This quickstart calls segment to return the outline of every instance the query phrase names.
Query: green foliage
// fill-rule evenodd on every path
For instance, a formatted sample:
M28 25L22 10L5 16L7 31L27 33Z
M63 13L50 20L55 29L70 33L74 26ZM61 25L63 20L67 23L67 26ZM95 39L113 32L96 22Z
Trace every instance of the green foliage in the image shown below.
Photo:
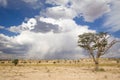
M113 42L108 43L108 38L111 36L107 34L109 33L103 32L99 32L101 33L85 33L81 35L77 36L79 37L78 42L78 46L82 47L83 48L88 51L96 65L96 69L99 69L97 68L99 64L99 61L98 61L100 57L101 56L105 54L110 48L111 47L116 43L116 40L111 41Z
M11 62L14 63L15 67L18 63L20 61L17 59L15 59Z
M108 41L109 35L105 32L101 32L99 33L85 33L81 35L77 36L79 37L78 43L78 47L79 46L85 49L86 50L87 50L91 53L93 54L95 51L97 55L97 57L101 57L100 56L105 54L108 49L114 44L117 42L114 40L110 43Z
M94 33L86 33L82 35L79 35L78 46L79 46L87 50L89 50L90 44L94 42L93 39L95 35Z
M91 50L89 49L95 50L99 49L100 52L104 52L105 48L108 44L107 37L108 36L107 33L103 32L99 33L96 33L98 34L92 33L85 33L81 35L79 35L78 46L79 46L87 50Z

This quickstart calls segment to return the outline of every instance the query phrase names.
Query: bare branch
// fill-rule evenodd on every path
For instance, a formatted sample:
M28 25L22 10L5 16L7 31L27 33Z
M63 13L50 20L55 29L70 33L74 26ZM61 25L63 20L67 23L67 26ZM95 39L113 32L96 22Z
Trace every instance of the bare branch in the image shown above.
M101 54L103 55L116 43L119 41L113 40L106 48L104 52Z

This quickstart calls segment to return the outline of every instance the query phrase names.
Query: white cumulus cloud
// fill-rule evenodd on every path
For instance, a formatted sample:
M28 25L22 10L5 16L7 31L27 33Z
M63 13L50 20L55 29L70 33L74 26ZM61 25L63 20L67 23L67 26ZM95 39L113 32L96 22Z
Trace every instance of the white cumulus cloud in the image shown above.
M120 7L119 9L120 5L120 0L113 0L111 3L111 13L110 11L107 15L107 18L104 25L108 30L109 31L113 32L120 31Z
M42 0L21 0L31 6L34 10L35 9L41 8L42 4L43 6Z
M17 56L27 58L38 58L45 59L64 58L76 58L85 57L86 55L83 49L78 47L77 44L78 39L78 35L81 34L88 32L97 32L94 30L89 29L89 26L85 25L78 25L74 20L75 17L78 17L83 16L84 20L88 22L92 22L110 11L109 0L46 0L46 4L50 4L54 6L50 7L43 8L45 9L41 11L40 10L40 15L36 15L35 18L31 18L26 21L27 22L23 21L21 25L17 26L12 26L9 28L8 29L9 31L19 33L18 35L10 37L2 34L0 34L0 55L4 55L5 54L3 57L7 56L7 54L9 54L8 57L13 57L14 53ZM29 3L31 5L39 5L35 2L42 1L40 0L21 0L25 2L25 3ZM116 46L115 49L117 50Z
M46 1L49 3L55 5L55 4L59 6L55 6L47 9L46 12L46 16L50 17L59 18L67 18L65 17L70 18L75 18L77 15L77 17L81 17L81 16L83 17L85 21L90 22L92 22L97 19L101 17L105 14L109 12L110 10L110 5L108 3L111 1L107 0L91 0L93 1L89 0L68 0L70 1L66 0L64 1L66 2L63 2L60 0L61 1L57 0L53 0L49 1Z
M34 29L35 25L37 25L37 23L36 19L32 18L30 18L27 22L23 22L21 25L17 26L12 26L9 28L8 29L9 31L19 33L26 30L30 30Z
M74 9L75 9L75 10L78 14L79 15L84 17L85 21L90 22L92 22L97 19L101 17L106 13L110 11L110 8L108 4L108 1L104 0L91 0L93 1L87 0L80 0L82 1L78 0L74 0L76 1L72 1L72 4L74 5L70 6Z
M67 5L65 4L69 3L70 0L46 0L46 4L47 3L55 5Z
M48 25L57 25L60 29L58 30L61 30L57 33L53 31L52 30L45 33L41 32L37 32L29 30L24 30L18 35L11 38L9 38L11 39L5 42L7 42L5 46L1 50L3 53L10 53L22 54L27 58L39 58L43 59L47 58L78 58L86 56L84 55L86 54L81 54L83 51L83 49L82 49L77 46L77 41L79 33L80 34L82 34L86 32L94 32L96 31L92 30L87 29L90 27L86 26L77 25L74 20L68 19L63 19L57 20L53 18L48 18L40 17L39 22L47 23L45 24ZM41 26L41 24L38 25L33 27L36 27ZM4 45L4 43L1 43L1 45ZM36 29L40 29L42 28L38 28ZM22 53L26 53L24 54ZM26 54L26 56L24 55ZM67 24L68 23L70 24Z
M54 6L56 7L47 8L46 11L41 13L43 15L47 17L55 18L56 19L65 18L70 19L68 18L72 19L76 16L76 12L74 11L70 8L68 8L64 6Z

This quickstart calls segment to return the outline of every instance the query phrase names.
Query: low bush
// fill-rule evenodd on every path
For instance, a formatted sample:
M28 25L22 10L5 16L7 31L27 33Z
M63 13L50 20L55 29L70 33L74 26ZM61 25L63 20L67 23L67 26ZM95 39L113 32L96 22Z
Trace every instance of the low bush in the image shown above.
M15 59L11 62L14 63L15 67L19 62L19 60L17 59Z

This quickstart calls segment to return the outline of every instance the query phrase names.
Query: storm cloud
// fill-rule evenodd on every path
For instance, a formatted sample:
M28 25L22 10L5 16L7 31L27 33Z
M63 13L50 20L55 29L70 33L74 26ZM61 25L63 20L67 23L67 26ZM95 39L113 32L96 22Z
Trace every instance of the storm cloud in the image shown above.
M96 32L96 30L92 30L89 25L85 25L77 24L74 18L78 17L83 17L84 21L87 22L93 22L97 19L100 18L110 12L111 9L109 3L111 2L108 0L91 0L93 1L87 0L42 0L19 0L18 2L21 2L18 4L23 4L33 9L39 9L39 14L31 18L28 18L25 20L19 25L11 26L5 29L14 33L18 33L18 35L12 36L11 37L3 34L0 34L0 55L5 58L5 56L11 57L13 58L14 54L16 57L25 58L30 58L49 59L60 59L62 58L73 59L84 57L86 57L86 52L81 48L77 46L78 36L78 35L89 32ZM119 46L120 45L116 45L110 50L116 50L118 54L120 50L115 46ZM4 6L8 6L14 2L11 2L11 3L7 0L6 1L6 4L4 4ZM2 0L0 0L0 4L5 3ZM17 1L18 0L14 1L17 3ZM113 55L117 55L116 53ZM47 5L46 6L46 7L43 6Z

